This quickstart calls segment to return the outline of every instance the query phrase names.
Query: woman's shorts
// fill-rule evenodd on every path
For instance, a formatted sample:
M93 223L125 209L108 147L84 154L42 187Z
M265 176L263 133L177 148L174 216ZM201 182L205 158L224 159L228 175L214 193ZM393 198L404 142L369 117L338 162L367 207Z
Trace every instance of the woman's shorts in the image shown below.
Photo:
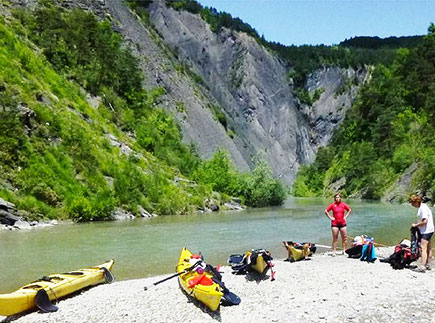
M347 226L346 224L331 224L331 228L334 227L339 228L339 229L343 228Z
M421 239L423 239L429 241L430 241L433 234L433 231L432 233L422 234L421 235Z

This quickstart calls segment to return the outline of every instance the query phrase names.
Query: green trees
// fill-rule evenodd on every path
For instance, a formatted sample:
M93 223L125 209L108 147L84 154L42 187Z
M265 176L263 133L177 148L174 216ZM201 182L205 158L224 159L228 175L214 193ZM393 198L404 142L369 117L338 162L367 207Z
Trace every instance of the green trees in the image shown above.
M241 184L239 187L241 195L245 197L246 204L256 207L261 207L271 205L281 205L286 197L286 191L282 183L273 178L271 170L265 161L258 161L252 175L242 176L241 180Z
M23 123L16 108L17 103L12 94L4 88L0 93L0 158L3 167L8 169L20 166L28 151L27 141Z
M356 102L332 138L331 144L327 149L330 153L331 166L326 171L319 166L324 163L324 155L319 152L315 162L311 166L302 168L294 187L295 194L304 195L308 191L319 195L337 180L344 179L342 189L349 194L357 194L367 198L380 198L391 183L414 162L420 166L414 185L424 191L435 190L435 175L433 166L435 141L433 125L435 121L434 109L435 69L435 35L431 32L420 41L419 46L413 49L398 50L396 60L389 66L379 65L375 68L370 82L363 87ZM324 180L313 181L316 177Z
M257 39L259 38L258 33L249 24L245 23L239 18L233 18L229 13L223 12L218 12L215 8L211 7L210 8L206 7L205 8L198 2L194 0L167 0L166 4L170 6L176 10L185 10L190 12L194 14L200 14L203 19L209 24L211 29L215 32L219 32L222 27L229 28L237 31L241 31L246 33ZM137 2L137 0L130 0L133 2Z
M270 167L263 161L258 161L252 174L248 173L242 174L237 173L231 163L227 153L223 151L217 151L210 161L205 161L197 170L194 174L194 178L200 183L210 185L212 189L230 195L242 197L247 205L257 207L272 205L281 205L287 195L285 188L281 182L273 177Z
M99 94L104 86L109 86L120 95L126 97L131 92L140 91L142 78L135 59L128 48L123 48L121 36L113 32L112 27L109 20L98 22L93 13L78 9L67 11L60 8L50 1L42 1L43 5L32 14L22 11L15 14L30 31L30 39L43 48L44 54L56 70L65 74L68 78L76 81L91 93Z
M202 163L194 173L194 179L201 183L210 185L212 190L219 191L228 194L233 194L235 187L237 184L237 174L229 159L228 154L224 151L219 151L214 154L213 158L209 160Z

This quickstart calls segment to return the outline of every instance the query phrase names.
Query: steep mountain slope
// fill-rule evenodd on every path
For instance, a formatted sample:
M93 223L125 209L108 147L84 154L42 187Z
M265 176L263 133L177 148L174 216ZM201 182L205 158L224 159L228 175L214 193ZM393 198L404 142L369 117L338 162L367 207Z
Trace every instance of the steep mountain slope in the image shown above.
M26 219L53 218L72 218L79 221L111 218L113 211L118 208L145 215L147 211L168 214L180 212L185 213L202 204L202 193L196 192L196 188L180 178L179 170L169 166L141 147L136 138L120 130L113 118L115 111L108 109L102 104L92 105L84 90L55 71L37 47L26 38L26 30L15 21L1 15L0 23L0 196L26 212L21 213ZM148 107L144 104L142 119L152 109L150 100Z
M143 68L148 77L149 83L163 85L167 93L167 107L175 112L174 102L182 102L186 108L185 113L176 113L186 139L196 142L206 158L213 151L221 147L228 150L237 167L241 169L253 165L252 159L258 155L267 160L275 175L287 183L292 183L300 165L312 162L318 146L326 143L355 97L357 85L350 87L337 96L335 91L348 80L356 75L356 71L336 68L326 68L315 73L311 79L309 90L322 89L320 100L312 107L302 103L293 95L294 89L288 75L293 68L245 34L226 29L216 34L199 16L185 11L177 11L166 6L163 1L154 1L148 8L152 24L160 37L157 41L165 43L180 62L202 81L206 86L193 85L202 89L203 97L195 96L191 81L176 73L168 60L164 48L156 46L156 38L151 37L152 27L142 27L121 1L106 0L105 4L115 19L119 21L120 32L138 46L138 56L143 57ZM228 128L236 135L229 136L212 121L212 111L208 108L199 115L201 107L216 105L225 113ZM357 73L359 82L364 80L366 72Z
M214 117L210 108L215 104L205 88L193 81L191 77L182 72L179 64L163 44L159 43L159 36L154 30L145 28L136 15L122 1L108 0L106 4L110 13L119 24L120 31L125 38L133 44L137 55L140 59L140 66L144 72L146 85L150 87L157 86L163 86L166 92L162 99L161 104L176 116L183 131L184 141L196 143L203 157L210 158L220 148L227 150L238 169L246 171L250 168L232 140L226 133L225 129Z

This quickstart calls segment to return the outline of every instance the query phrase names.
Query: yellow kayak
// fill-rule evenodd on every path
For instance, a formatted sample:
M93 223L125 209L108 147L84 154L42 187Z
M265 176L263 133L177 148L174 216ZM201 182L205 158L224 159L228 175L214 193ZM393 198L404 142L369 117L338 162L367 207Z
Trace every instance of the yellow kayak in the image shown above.
M309 243L295 243L291 241L283 241L284 246L288 252L288 260L291 262L302 260L306 259L313 254L316 250L315 244Z
M262 274L266 271L265 270L269 268L268 262L265 260L262 253L258 253L257 258L256 256L256 261L255 263L251 262L250 267L257 272L261 274ZM249 260L250 259L253 254L251 251L248 251L245 254Z
M47 296L44 301L50 305L50 301L56 300L86 287L99 284L107 280L110 282L114 280L109 271L115 263L113 259L105 263L94 267L90 267L62 274L52 274L44 277L38 280L23 286L16 291L8 294L0 294L0 315L4 316L8 316L32 309L37 306L41 308L37 300L37 293L39 301L39 295L43 294Z
M248 271L253 270L262 275L265 275L270 267L271 273L271 279L273 282L275 273L272 268L274 266L272 262L273 259L270 252L264 249L253 249L244 253L244 255L238 254L234 254L229 256L228 263L232 267L233 273L245 273Z
M220 303L223 293L219 284L215 283L212 279L213 275L207 272L202 272L202 270L189 270L197 261L201 261L193 253L186 248L183 248L181 252L177 267L176 268L177 273L182 273L179 277L179 281L181 286L187 294L192 296L202 303L206 305L210 310L215 311L219 308Z

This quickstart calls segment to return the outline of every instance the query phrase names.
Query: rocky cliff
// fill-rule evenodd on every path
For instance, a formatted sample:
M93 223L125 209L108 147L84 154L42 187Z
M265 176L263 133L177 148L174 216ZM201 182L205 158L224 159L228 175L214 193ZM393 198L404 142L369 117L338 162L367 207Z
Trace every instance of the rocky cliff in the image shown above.
M286 183L292 183L299 166L313 161L317 148L327 144L335 128L340 122L355 98L359 84L363 82L367 74L365 70L359 71L334 67L325 68L312 74L307 83L306 88L310 93L320 88L323 93L311 107L302 103L295 97L291 79L287 78L292 68L273 53L267 50L246 34L225 29L218 33L211 31L207 23L198 16L185 11L177 11L167 7L163 1L155 1L148 7L151 21L161 40L177 57L178 62L182 62L195 74L200 76L206 86L201 88L202 96L192 98L196 85L189 80L180 81L179 75L176 82L167 75L170 64L166 64L166 72L161 63L166 60L163 50L153 52L155 59L151 62L150 48L156 48L155 41L151 42L142 35L149 34L149 29L142 27L127 14L127 8L118 1L106 0L106 5L116 19L120 21L121 32L139 46L139 55L143 55L148 63L144 71L148 72L151 83L163 85L167 91L167 103L168 109L180 100L185 104L188 117L178 114L186 139L196 142L206 157L220 147L229 150L238 169L245 169L248 164L251 168L255 157L265 158L276 175ZM220 127L212 117L211 104L217 104L226 116L228 127L234 134L233 138L228 136L228 132L213 130ZM337 94L337 90L354 77L359 81L354 85ZM202 112L200 117L198 110Z
M321 88L323 92L318 101L311 106L301 103L294 95L294 89L288 76L292 68L281 59L266 49L246 34L224 29L219 33L212 32L207 24L199 16L183 11L176 11L167 7L160 1L155 1L149 8L152 23L165 43L178 54L178 59L184 62L196 73L200 75L209 89L208 97L212 96L227 116L229 128L233 129L235 135L232 141L235 145L246 163L252 167L252 158L258 155L267 160L276 175L287 183L292 183L299 166L313 161L318 145L326 145L332 132L342 119L356 95L357 86L352 86L338 95L336 91L348 80L357 77L360 85L366 76L366 71L356 71L330 67L315 72L308 80L306 89L311 92ZM209 141L205 145L217 147L215 142ZM202 125L190 124L195 128ZM199 132L207 132L206 127Z
M114 26L134 49L144 73L146 87L162 86L166 92L160 104L174 114L179 121L185 141L196 143L203 157L208 158L219 148L227 150L236 167L243 172L253 167L255 157L266 159L276 176L286 183L293 183L299 166L313 161L318 147L326 145L331 136L355 98L359 86L366 79L367 71L326 67L313 73L307 80L306 89L310 94L320 90L320 98L311 105L304 104L295 96L292 81L289 77L292 67L246 34L225 29L215 34L201 17L185 11L177 11L166 6L164 1L155 1L149 6L150 22L143 21L121 0L102 0L98 1L80 0L60 2L65 6L78 6L88 8L102 17L111 17ZM224 114L225 122L218 122L216 111ZM351 85L349 80L356 80Z

